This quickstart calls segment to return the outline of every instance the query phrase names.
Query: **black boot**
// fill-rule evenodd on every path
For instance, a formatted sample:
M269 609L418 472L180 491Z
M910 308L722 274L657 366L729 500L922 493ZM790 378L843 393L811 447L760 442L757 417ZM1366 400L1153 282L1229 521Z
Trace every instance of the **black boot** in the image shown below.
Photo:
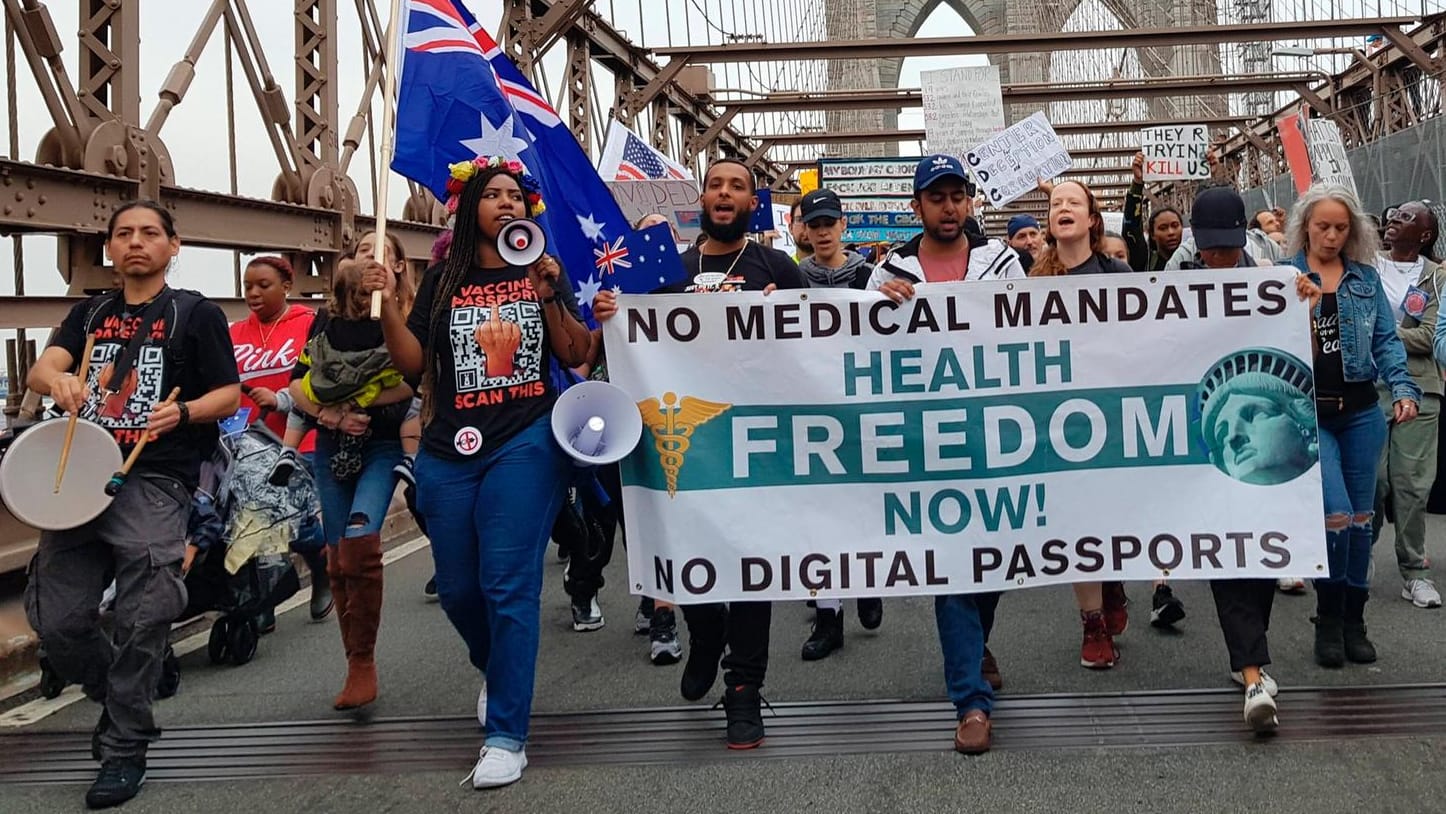
M857 601L857 607L860 624L864 629L875 630L881 626L883 615L882 598L862 598Z
M1317 596L1317 617L1315 621L1315 657L1318 664L1323 667L1336 668L1343 666L1346 658L1344 639L1344 583L1321 581L1314 583Z
M1345 587L1343 631L1344 654L1346 659L1352 662L1361 664L1372 663L1377 660L1377 654L1373 644L1368 640L1364 616L1365 605L1369 598L1369 589L1363 588Z
M841 610L817 609L812 633L802 646L802 659L806 661L820 660L827 657L836 650L841 649L844 643L843 636L843 620Z
M721 608L717 610L697 609L690 613L685 610L685 616L690 636L689 653L680 682L680 693L686 700L695 701L708 694L716 680L727 637L727 612Z

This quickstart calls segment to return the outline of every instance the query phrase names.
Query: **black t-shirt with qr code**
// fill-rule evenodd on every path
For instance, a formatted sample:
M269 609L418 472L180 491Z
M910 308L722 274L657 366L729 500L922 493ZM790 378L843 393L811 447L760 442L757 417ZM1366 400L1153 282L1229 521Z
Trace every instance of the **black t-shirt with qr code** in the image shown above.
M181 401L193 401L220 387L240 382L226 317L220 308L196 292L180 290L149 327L150 337L140 346L127 387L102 404L98 395L109 382L111 367L139 327L145 306L128 306L117 291L97 296L74 306L49 342L71 353L77 371L88 331L96 336L87 376L89 400L82 416L109 430L126 456L141 438L153 409L179 385ZM194 490L202 460L210 456L216 433L214 423L179 428L148 443L132 471L172 477ZM173 328L179 324L183 335L176 336ZM184 369L174 370L178 358Z
M424 363L435 366L432 419L423 430L422 443L428 451L449 459L467 459L495 450L550 411L557 397L549 365L552 357L543 309L558 306L544 304L528 278L527 269L516 265L492 270L473 266L444 312L435 347ZM429 340L429 320L443 266L435 266L426 272L406 325L425 349ZM517 346L485 348L478 343L476 331L496 313L496 317L517 324L521 334ZM553 284L561 302L576 318L581 319L572 285L565 273Z

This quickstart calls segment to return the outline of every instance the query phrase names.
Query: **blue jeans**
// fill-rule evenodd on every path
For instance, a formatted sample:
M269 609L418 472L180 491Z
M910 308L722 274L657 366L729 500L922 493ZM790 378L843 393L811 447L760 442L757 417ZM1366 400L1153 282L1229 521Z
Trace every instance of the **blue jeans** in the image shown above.
M340 483L331 474L330 460L338 445L331 432L320 432L317 436L313 474L321 503L324 535L328 544L338 544L345 538L353 538L380 532L396 488L397 477L392 470L402 457L400 440L371 439L365 444L362 451L362 467L358 475L350 481Z
M540 602L544 556L553 522L561 506L572 465L553 439L546 415L490 453L465 460L442 458L423 448L415 459L418 510L426 519L435 566L436 584L440 605L467 646L470 662L485 674L488 689L485 745L512 751L522 750L528 735L540 634Z
M943 658L946 685L949 696L956 708L957 717L962 720L970 710L979 710L987 714L991 713L994 696L992 688L982 675L981 667L985 644L984 631L976 599L987 595L956 594L935 596L936 620Z
M1378 462L1387 437L1387 425L1380 409L1373 405L1368 408L1342 415L1321 418L1319 422L1319 459L1321 464L1330 582L1344 582L1351 587L1368 589L1371 563L1372 524Z

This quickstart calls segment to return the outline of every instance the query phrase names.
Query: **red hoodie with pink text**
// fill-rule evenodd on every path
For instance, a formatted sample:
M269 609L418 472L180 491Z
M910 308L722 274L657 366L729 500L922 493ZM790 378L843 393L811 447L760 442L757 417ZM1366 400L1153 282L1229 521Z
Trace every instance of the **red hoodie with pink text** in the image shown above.
M246 319L230 324L230 333L243 392L259 387L281 392L289 387L292 370L305 346L316 313L304 306L293 304L276 321L263 325L253 311ZM277 410L266 416L265 423L279 436L284 435L287 415ZM251 422L260 416L260 410L250 397L243 394L241 401L242 407L252 409ZM314 449L314 433L308 433L298 451L306 454Z

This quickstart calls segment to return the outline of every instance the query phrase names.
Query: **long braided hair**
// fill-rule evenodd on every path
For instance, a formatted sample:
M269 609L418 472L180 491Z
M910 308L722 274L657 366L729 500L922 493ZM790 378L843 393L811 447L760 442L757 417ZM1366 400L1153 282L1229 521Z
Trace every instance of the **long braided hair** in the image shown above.
M524 190L523 203L525 217L532 217L533 207L520 176L510 171L504 166L482 168L464 184L458 199L456 220L450 245L434 290L429 312L427 337L423 350L423 357L426 362L421 385L423 396L421 419L426 426L435 414L435 381L440 372L441 357L434 351L440 342L449 341L447 334L451 301L459 292L468 274L477 262L479 241L486 239L477 220L477 211L485 187L496 176L505 175L513 179L520 190Z

